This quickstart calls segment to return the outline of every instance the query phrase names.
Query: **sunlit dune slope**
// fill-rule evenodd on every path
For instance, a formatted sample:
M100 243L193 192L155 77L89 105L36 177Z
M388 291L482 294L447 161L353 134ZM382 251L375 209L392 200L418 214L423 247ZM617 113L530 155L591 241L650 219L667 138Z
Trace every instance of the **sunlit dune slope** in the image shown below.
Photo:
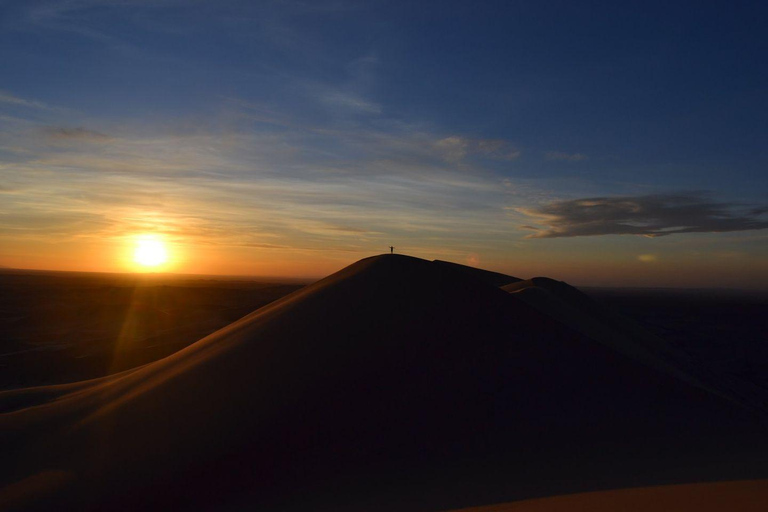
M567 495L549 498L536 499L482 507L467 508L457 512L634 512L660 511L669 512L720 512L724 511L753 512L763 512L768 502L768 480L749 480L745 481L705 483L649 487Z
M127 510L158 508L301 510L324 507L334 510L436 510L572 492L661 483L765 476L766 436L750 411L627 355L540 311L521 298L453 267L396 254L365 259L267 306L167 358L121 374L85 383L0 393L3 464L1 481L8 486L0 499L26 510L60 508Z

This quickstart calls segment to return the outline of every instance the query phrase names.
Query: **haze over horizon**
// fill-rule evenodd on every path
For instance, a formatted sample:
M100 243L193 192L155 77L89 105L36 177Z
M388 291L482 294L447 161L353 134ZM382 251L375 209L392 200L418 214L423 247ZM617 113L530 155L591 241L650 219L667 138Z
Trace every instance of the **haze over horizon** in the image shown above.
M459 2L314 2L39 0L0 4L0 266L37 269L122 272L149 269L195 274L321 276L394 245L397 253L469 264L525 278L543 275L580 285L768 288L768 146L765 25L768 8L754 1L709 5L692 2L617 4L550 2L491 2L478 5Z

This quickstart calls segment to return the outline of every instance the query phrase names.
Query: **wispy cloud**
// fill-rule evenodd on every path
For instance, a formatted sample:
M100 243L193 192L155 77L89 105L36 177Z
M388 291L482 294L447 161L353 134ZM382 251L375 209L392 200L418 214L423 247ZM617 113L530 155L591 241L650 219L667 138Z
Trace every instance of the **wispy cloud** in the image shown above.
M42 129L42 132L48 137L55 140L68 140L94 142L103 142L111 139L109 136L97 131L91 130L81 127L69 127L47 126Z
M768 220L765 216L766 208L746 208L740 205L715 201L700 193L687 194L610 197L597 197L553 202L538 208L517 210L548 226L543 228L528 225L521 228L536 231L525 238L548 238L626 234L658 237L684 233L710 233L768 229Z
M43 110L53 110L56 109L42 102L34 100L22 98L7 92L0 91L0 103L4 103L29 108Z
M134 8L152 6L152 3L138 0L61 0L59 1L46 1L30 3L24 19L19 21L29 23L34 30L41 29L73 33L88 39L115 46L123 46L126 44L99 26L98 20L91 16L95 9L120 9L128 7ZM156 4L161 5L163 1Z
M476 155L484 158L507 161L513 161L520 157L521 151L517 149L509 142L501 139L477 139L453 135L442 139L435 141L435 147L438 151L442 152L445 159L451 162L458 162L471 155Z
M308 96L330 110L341 110L340 114L353 113L359 114L380 115L383 111L382 105L371 98L371 92L376 88L378 60L374 55L366 55L350 60L344 67L344 71L336 81L332 83L313 81L299 80L297 84L299 89L303 89Z
M586 160L588 159L588 156L581 153L570 153L555 151L549 151L544 154L546 160L555 161L563 161L574 162Z
M355 111L360 113L377 114L382 113L382 107L377 103L367 100L358 94L336 90L329 89L325 89L317 93L317 98L324 104L331 108L339 108L351 111Z

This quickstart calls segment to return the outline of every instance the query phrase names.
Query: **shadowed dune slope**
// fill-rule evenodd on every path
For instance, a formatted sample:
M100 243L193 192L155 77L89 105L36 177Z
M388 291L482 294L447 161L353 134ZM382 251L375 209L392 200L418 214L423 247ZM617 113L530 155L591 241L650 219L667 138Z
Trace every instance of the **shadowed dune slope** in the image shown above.
M434 260L433 265L462 273L464 275L493 286L499 287L522 281L519 278L496 272L489 271L455 263L439 260Z
M588 337L637 360L681 379L706 388L706 385L694 377L685 355L676 351L662 340L644 330L641 326L602 307L584 293L564 282L542 277L537 277L504 285L502 289L513 294L521 300L543 314Z
M334 510L438 510L572 492L662 483L767 476L765 431L747 410L625 355L542 313L520 298L451 266L395 254L367 258L259 310L161 361L113 376L77 384L0 393L0 447L4 454L0 508L30 510L55 508L129 510L194 508L204 510L305 510L322 507Z
M765 392L746 381L721 375L717 376L708 368L696 362L684 351L652 334L634 321L596 302L592 298L564 282L542 277L537 277L504 285L502 289L509 292L544 315L584 335L640 362L674 376L679 379L727 398L764 416L768 413L768 406L765 402Z

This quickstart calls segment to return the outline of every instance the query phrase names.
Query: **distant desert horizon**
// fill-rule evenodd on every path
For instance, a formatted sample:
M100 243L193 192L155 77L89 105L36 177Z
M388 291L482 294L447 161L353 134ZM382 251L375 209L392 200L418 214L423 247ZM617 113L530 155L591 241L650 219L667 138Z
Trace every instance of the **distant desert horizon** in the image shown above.
M89 275L121 276L134 279L160 279L164 278L173 279L188 279L234 281L239 280L284 283L294 283L309 284L324 278L322 274L293 275L225 274L190 273L163 271L112 271L58 270L43 268L31 268L0 266L0 273L65 273ZM687 285L669 286L649 284L645 285L630 284L624 285L612 284L594 285L589 282L577 282L571 283L582 289L606 290L647 291L657 290L673 292L677 290L695 292L714 292L760 294L768 291L768 283L764 287L760 282L754 281L745 285L727 285L719 286ZM566 279L558 279L563 281L572 282Z

